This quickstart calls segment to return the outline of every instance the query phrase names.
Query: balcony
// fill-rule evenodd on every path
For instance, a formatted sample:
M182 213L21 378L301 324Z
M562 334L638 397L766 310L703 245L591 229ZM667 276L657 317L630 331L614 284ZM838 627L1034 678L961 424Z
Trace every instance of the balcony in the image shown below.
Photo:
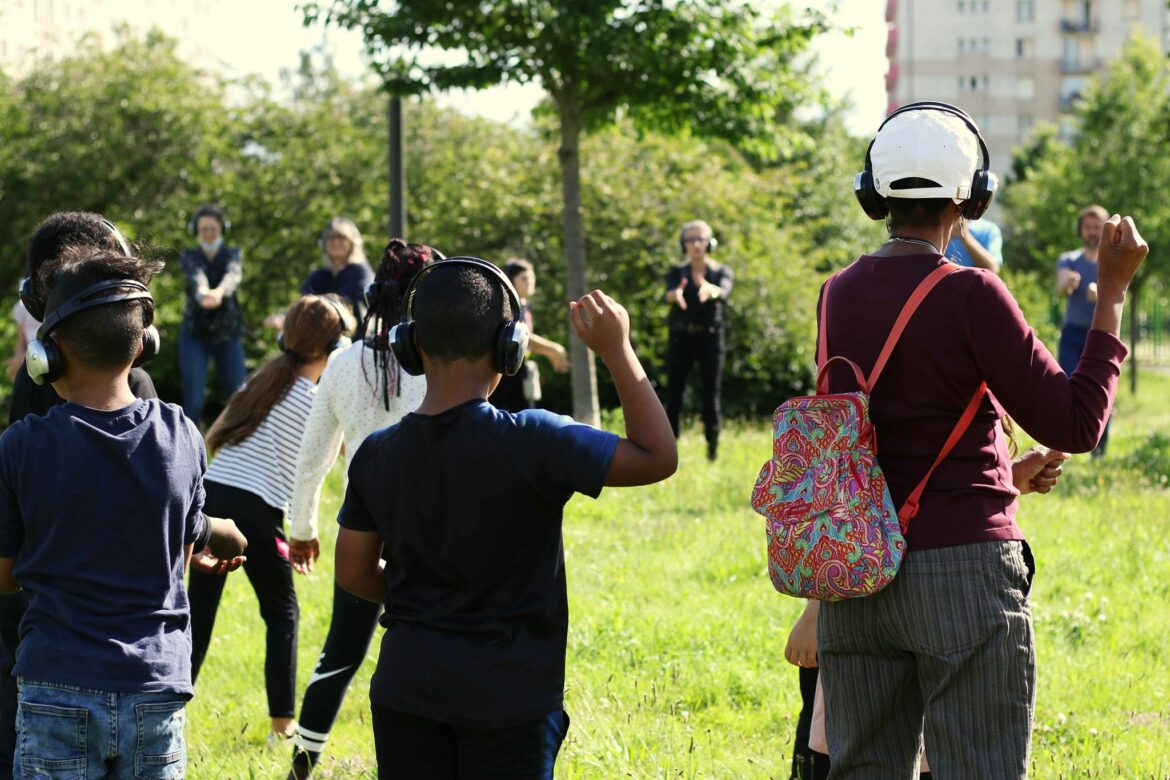
M1095 73L1101 70L1103 62L1101 58L1092 58L1062 59L1060 66L1060 70L1062 74L1072 74Z
M1083 101L1083 96L1078 92L1067 95L1061 96L1060 101L1060 109L1061 113L1072 113L1078 108Z
M1091 20L1090 19L1062 19L1060 23L1060 28L1062 33L1077 34L1095 34L1099 32L1100 26L1099 20Z

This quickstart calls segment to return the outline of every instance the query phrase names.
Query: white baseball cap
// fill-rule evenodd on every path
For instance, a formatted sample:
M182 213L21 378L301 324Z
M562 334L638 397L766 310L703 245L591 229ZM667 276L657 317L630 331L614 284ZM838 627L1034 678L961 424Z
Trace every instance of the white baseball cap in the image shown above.
M870 151L874 187L883 198L951 198L957 204L970 199L974 174L984 163L977 137L961 118L948 112L922 108L894 116L879 130ZM893 182L910 178L919 178L936 182L938 186L907 189L892 189Z

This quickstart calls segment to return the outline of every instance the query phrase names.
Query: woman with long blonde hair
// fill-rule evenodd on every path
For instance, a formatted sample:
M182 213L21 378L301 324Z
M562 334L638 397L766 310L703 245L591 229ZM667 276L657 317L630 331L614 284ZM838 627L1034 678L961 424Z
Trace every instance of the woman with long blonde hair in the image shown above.
M264 363L233 396L206 436L208 449L215 455L204 477L207 514L232 518L247 539L248 549L244 570L255 591L266 628L265 676L272 733L283 737L292 733L295 708L296 652L299 613L283 522L294 488L296 460L315 388L331 352L349 344L348 334L355 328L352 315L338 297L309 295L298 299L287 313L283 332L278 341L282 352ZM225 578L192 571L188 590L192 616L192 675L197 678L208 649Z

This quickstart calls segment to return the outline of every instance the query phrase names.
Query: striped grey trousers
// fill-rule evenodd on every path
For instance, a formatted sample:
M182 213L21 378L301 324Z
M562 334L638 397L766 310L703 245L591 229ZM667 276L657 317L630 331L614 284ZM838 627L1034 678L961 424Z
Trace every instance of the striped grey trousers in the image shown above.
M937 780L1026 778L1035 698L1035 648L1028 594L1031 578L1030 555L1020 541L1001 541L908 552L893 583L871 597L821 604L818 622L818 658L825 697L827 737L832 761L831 780L910 780L917 777L924 733L932 775Z

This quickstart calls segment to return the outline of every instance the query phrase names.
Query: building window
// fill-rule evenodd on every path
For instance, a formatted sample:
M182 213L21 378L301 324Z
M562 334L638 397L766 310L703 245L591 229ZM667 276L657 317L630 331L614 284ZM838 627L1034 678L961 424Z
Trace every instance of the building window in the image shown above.
M1138 0L1125 0L1124 7L1124 15L1127 20L1135 20L1139 18L1140 14L1140 5Z
M990 5L989 0L983 0L982 6L982 10L984 14L989 13L990 9Z
M1017 0L1017 21L1028 23L1033 22L1035 18L1035 4L1034 0Z
M976 76L970 77L968 82L969 90L973 92L978 90L978 80Z
M1021 76L1017 82L1017 98L1024 100L1032 100L1035 96L1035 79L1030 76Z
M984 37L982 40L982 46L984 54L991 54L991 39L988 37Z
M964 0L958 0L957 7L958 13L962 14L965 10L965 4Z
M1029 136L1031 134L1033 127L1033 116L1021 114L1017 118L1018 129L1018 134L1021 138Z
M958 41L958 53L961 55L965 53L965 39L961 38Z
M1034 57L1034 39L1029 38L1016 38L1016 57L1021 59Z

